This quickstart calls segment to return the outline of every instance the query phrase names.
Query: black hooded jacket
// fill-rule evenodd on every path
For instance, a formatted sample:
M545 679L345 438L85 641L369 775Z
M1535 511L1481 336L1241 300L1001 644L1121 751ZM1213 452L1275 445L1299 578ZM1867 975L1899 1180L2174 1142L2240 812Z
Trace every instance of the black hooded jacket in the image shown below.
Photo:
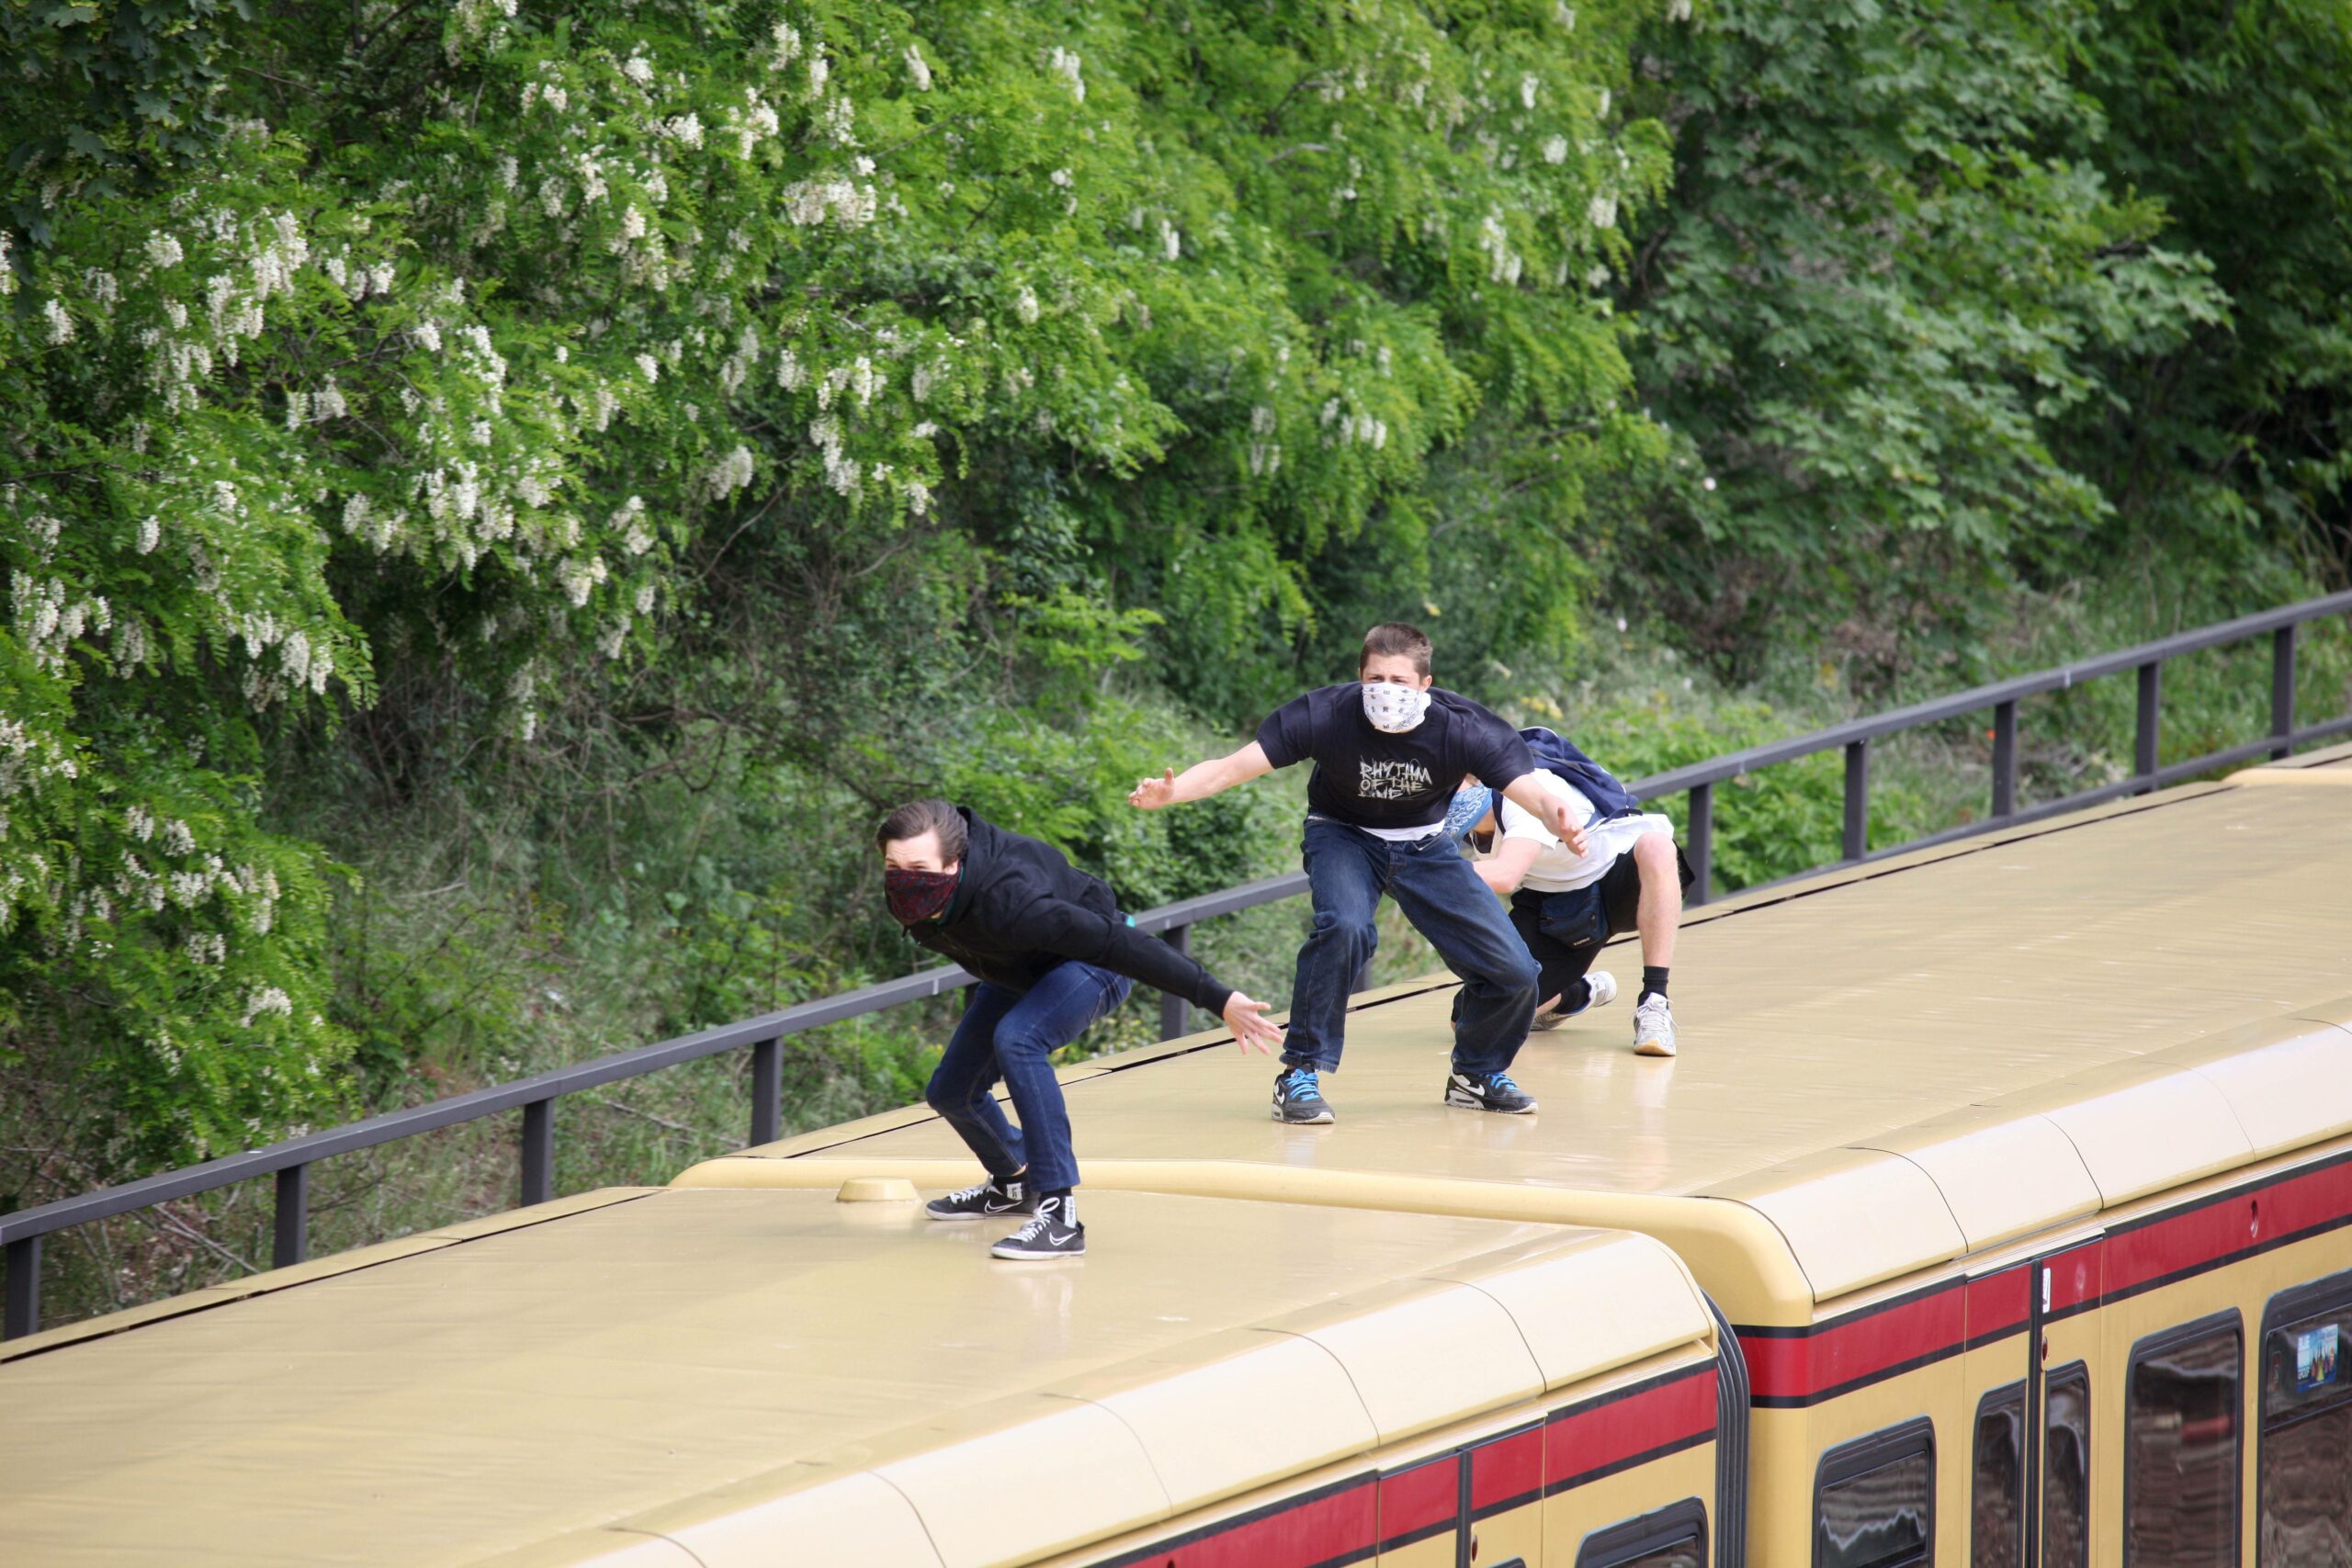
M1050 967L1072 958L1129 976L1221 1016L1233 992L1191 958L1127 924L1108 885L1074 868L1059 852L1039 840L996 828L967 807L957 807L968 829L958 886L944 914L906 929L914 942L961 965L977 978L1024 994Z

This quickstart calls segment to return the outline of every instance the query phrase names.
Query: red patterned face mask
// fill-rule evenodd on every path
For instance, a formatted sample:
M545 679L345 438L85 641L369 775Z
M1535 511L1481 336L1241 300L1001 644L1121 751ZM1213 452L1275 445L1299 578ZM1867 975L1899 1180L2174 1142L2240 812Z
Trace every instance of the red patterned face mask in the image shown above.
M901 925L909 926L935 918L947 908L960 878L960 866L957 871L939 872L888 867L883 874L886 899L891 916Z

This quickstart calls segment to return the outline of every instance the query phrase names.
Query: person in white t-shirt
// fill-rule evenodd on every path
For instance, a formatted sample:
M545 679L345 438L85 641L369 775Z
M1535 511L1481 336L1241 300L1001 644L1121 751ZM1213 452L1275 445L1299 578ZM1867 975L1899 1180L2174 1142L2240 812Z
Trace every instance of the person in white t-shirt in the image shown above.
M1635 1051L1646 1056L1673 1056L1678 1043L1666 988L1683 900L1693 874L1676 845L1669 819L1652 812L1600 819L1584 792L1547 769L1530 776L1543 790L1568 803L1574 820L1583 825L1585 841L1579 853L1516 802L1488 795L1487 812L1472 824L1466 836L1481 879L1510 902L1510 918L1539 965L1538 1003L1533 1030L1555 1029L1568 1017L1615 999L1619 988L1612 975L1590 969L1604 942L1629 930L1638 930L1645 972L1634 1014Z

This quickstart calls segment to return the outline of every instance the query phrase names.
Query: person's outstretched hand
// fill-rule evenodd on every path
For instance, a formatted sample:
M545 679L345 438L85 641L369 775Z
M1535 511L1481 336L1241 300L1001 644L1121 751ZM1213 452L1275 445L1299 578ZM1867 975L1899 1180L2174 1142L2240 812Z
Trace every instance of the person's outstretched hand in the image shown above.
M1266 1018L1268 1004L1256 1001L1236 990L1230 997L1222 1015L1226 1026L1233 1032L1236 1042L1246 1054L1252 1051L1265 1053L1283 1043L1283 1031Z
M1588 840L1582 827L1576 821L1574 809L1566 799L1555 795L1549 802L1553 819L1549 825L1553 832L1563 840L1571 854L1581 858L1587 852Z
M1155 810L1171 804L1177 772L1170 766L1161 777L1141 779L1128 796L1130 806L1142 810Z

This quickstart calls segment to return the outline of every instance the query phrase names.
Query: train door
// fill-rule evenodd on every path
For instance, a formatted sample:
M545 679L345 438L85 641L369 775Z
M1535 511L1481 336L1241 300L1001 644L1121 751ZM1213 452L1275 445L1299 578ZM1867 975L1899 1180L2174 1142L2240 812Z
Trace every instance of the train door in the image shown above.
M2024 1568L2089 1568L2098 1511L2092 1504L2092 1382L2102 1362L2099 1348L2103 1247L2100 1236L2079 1239L2032 1259L2025 1385L2028 1448Z

